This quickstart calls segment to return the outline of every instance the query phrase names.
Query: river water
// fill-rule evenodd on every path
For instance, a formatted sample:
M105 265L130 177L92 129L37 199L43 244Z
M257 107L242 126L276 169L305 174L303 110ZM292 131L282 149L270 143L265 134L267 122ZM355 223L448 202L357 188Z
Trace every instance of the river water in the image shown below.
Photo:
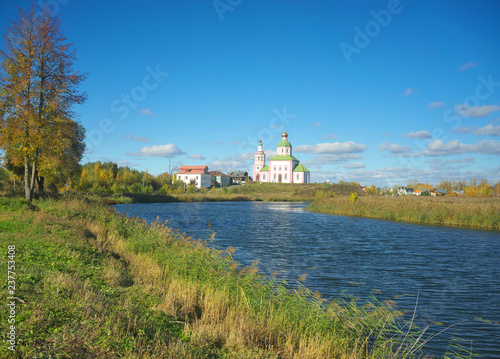
M323 294L324 298L357 297L362 301L374 294L381 301L388 299L395 300L400 310L407 311L410 317L419 297L416 312L419 327L430 324L426 337L447 329L427 343L424 352L442 357L450 343L459 344L470 349L481 358L500 358L500 232L408 224L379 220L312 213L305 210L306 203L230 202L202 203L132 204L114 206L118 212L143 218L150 221L159 217L161 221L170 220L172 226L195 238L208 239L210 231L217 232L213 245L224 249L231 245L237 250L233 256L241 265L248 265L255 260L259 261L259 272L268 275L275 272L278 278L294 284L302 273L307 273L306 286Z

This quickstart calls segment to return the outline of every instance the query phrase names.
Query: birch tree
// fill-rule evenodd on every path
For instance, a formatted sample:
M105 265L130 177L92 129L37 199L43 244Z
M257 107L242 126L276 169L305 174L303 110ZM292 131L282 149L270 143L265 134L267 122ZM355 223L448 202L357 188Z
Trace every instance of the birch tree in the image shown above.
M43 177L58 169L70 167L81 160L84 149L84 128L75 121L76 114L72 110L73 105L84 103L87 94L78 91L78 87L87 75L72 70L77 53L67 41L61 29L59 17L51 17L47 8L35 13L35 8L33 4L28 11L18 10L18 14L7 29L4 37L5 43L0 55L0 148L4 153L4 160L13 166L24 166L25 199L32 201L36 180L43 189Z

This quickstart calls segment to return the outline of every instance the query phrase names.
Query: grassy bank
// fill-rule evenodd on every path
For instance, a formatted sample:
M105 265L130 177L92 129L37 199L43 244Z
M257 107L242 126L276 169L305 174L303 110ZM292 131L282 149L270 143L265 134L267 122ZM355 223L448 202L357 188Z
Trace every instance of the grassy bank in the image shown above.
M354 192L364 195L364 192L355 186L334 184L294 184L262 183L250 182L243 185L234 186L227 188L217 188L215 192L209 191L168 195L148 194L130 194L107 196L105 197L109 204L148 203L189 202L206 202L229 201L264 201L295 202L309 202L315 199L318 191L325 193L339 195L347 195Z
M500 198L470 197L437 197L403 196L399 197L381 196L371 197L365 196L359 197L355 203L351 203L346 195L340 197L320 199L309 204L308 209L314 212L391 220L433 225L443 225L481 229L500 230Z
M414 356L413 337L406 338L401 348L397 339L403 337L406 329L397 319L399 313L392 308L392 303L375 304L371 302L358 304L341 300L328 302L302 285L290 292L285 285L274 278L263 279L256 266L240 268L230 255L235 251L230 247L224 252L211 249L206 242L186 237L162 223L151 224L117 215L98 198L83 199L37 200L32 207L20 200L0 198L0 239L2 251L2 268L7 268L7 247L15 244L16 315L16 351L11 353L4 341L0 347L0 357L31 358L91 358L382 358ZM7 270L2 270L0 277L3 293L7 292ZM4 326L7 322L8 310L1 310L0 319Z

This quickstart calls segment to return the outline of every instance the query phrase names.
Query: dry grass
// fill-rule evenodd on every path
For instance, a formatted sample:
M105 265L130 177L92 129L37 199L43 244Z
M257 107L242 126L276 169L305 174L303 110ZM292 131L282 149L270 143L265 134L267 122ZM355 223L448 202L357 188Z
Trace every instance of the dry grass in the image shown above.
M403 221L422 224L443 225L485 229L500 230L500 198L486 197L445 197L403 196L399 197L381 196L370 197L366 196L361 197L354 203L350 203L347 197L342 196L315 201L308 206L308 210L324 213Z

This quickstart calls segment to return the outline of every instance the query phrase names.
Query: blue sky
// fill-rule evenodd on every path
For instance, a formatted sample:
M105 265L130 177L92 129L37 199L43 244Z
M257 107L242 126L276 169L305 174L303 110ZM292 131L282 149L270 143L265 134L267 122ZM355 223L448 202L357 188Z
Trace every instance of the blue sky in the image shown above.
M357 181L365 185L403 185L414 179L436 183L441 179L466 179L483 176L492 182L500 181L500 20L500 1L488 1L272 1L229 0L203 1L163 1L39 0L51 4L54 13L61 17L68 41L74 42L78 58L75 69L90 73L81 88L88 94L88 102L75 108L87 132L87 152L82 162L109 160L158 175L176 164L209 166L210 170L251 170L258 140L262 139L266 153L271 157L285 126L295 155L311 172L312 181ZM2 33L19 6L26 8L30 2L21 0L0 3L0 29Z

